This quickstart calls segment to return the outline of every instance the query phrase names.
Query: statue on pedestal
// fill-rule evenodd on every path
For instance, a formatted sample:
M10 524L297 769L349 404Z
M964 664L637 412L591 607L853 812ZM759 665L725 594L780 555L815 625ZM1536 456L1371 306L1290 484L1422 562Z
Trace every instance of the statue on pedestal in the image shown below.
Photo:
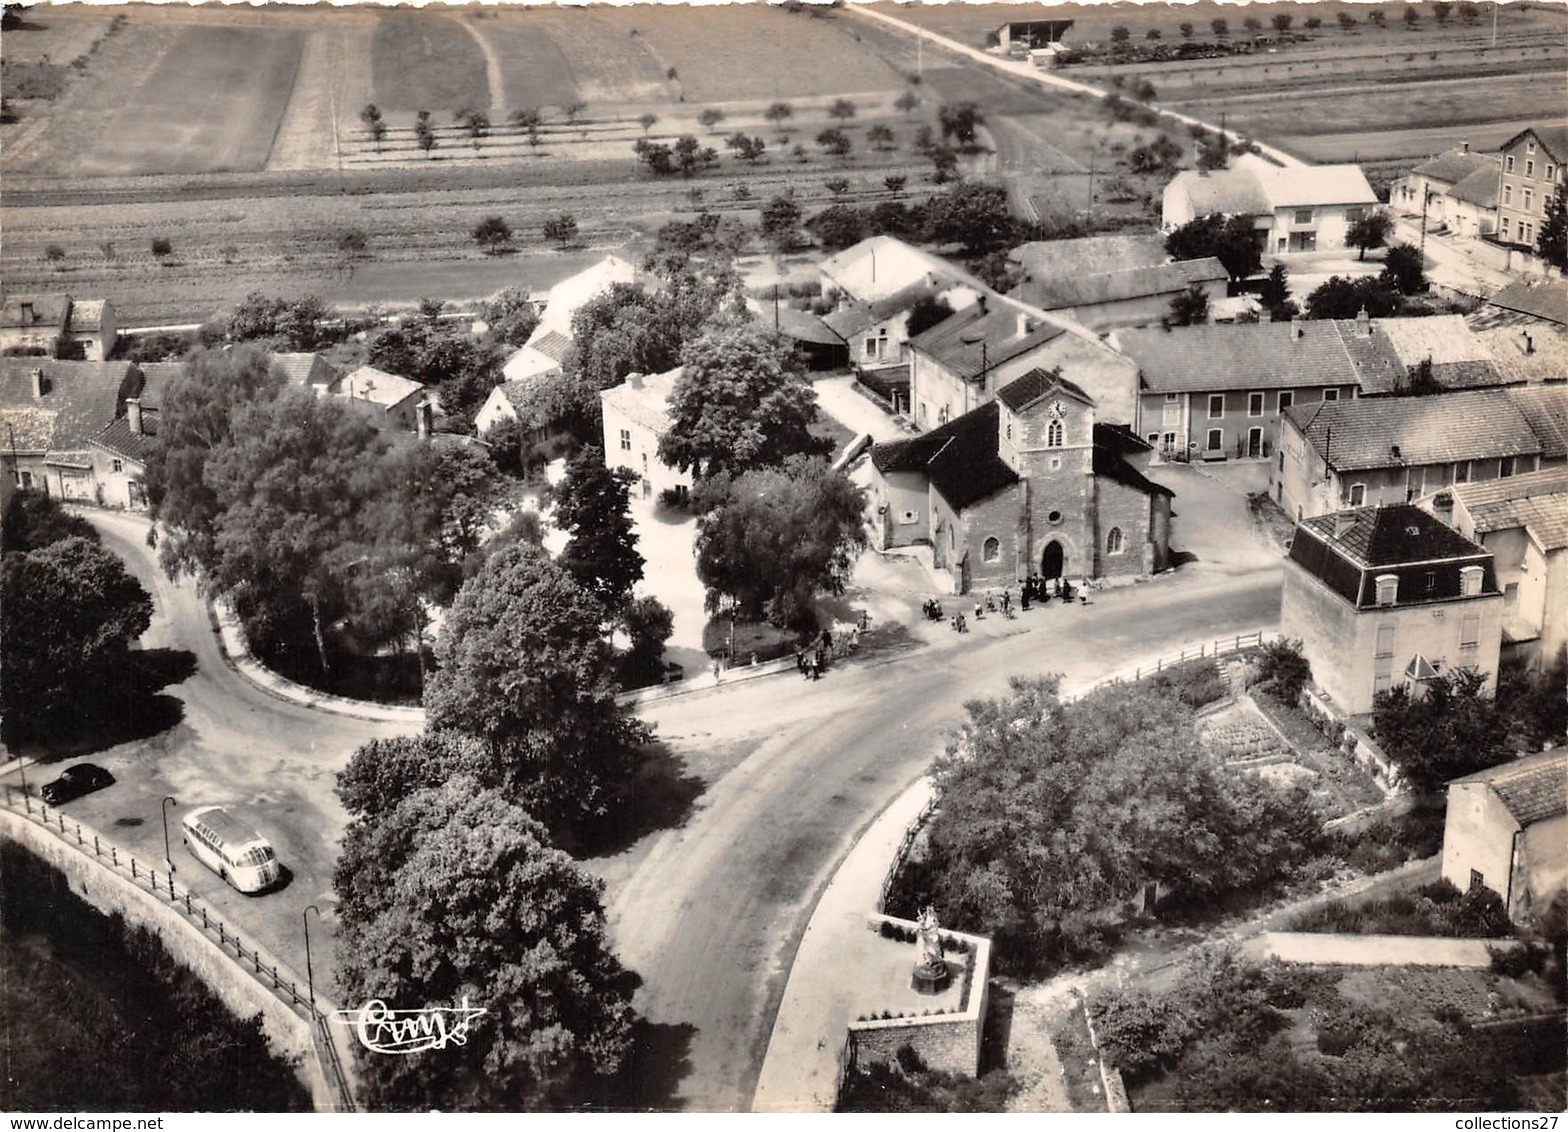
M917 934L918 960L912 978L912 987L920 994L936 994L945 989L950 979L950 974L944 957L939 927L934 908L928 905L923 909L917 922Z

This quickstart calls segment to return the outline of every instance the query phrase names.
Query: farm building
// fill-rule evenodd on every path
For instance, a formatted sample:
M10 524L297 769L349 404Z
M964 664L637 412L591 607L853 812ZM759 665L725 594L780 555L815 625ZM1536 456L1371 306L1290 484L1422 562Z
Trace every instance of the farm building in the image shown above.
M1452 667L1470 667L1486 674L1488 690L1494 689L1500 647L1503 597L1497 585L1491 553L1413 505L1399 504L1334 512L1305 519L1296 527L1286 561L1280 625L1283 636L1299 639L1317 684L1345 715L1369 713L1376 695L1402 682L1419 695L1428 681Z
M1345 248L1348 228L1380 203L1358 165L1301 166L1285 169L1257 159L1239 159L1233 168L1211 172L1182 171L1163 190L1162 225L1169 231L1209 214L1253 216L1261 250L1274 255Z
M1503 621L1503 655L1516 654L1535 664L1551 663L1568 642L1568 467L1562 466L1493 481L1459 484L1430 498L1422 506L1494 554L1498 582L1504 594Z
M1060 43L1073 27L1074 21L1069 19L1012 20L1001 24L994 33L998 48L1002 54L1010 54L1015 46L1022 50L1031 51L1043 49L1054 43Z
M843 338L826 324L824 320L808 310L801 310L785 305L781 300L777 307L749 297L746 307L757 320L773 326L781 336L790 341L807 369L816 372L846 368L849 362L849 350Z
M321 354L312 352L275 352L268 355L273 368L282 372L289 384L322 392L329 391L342 375Z
M76 349L81 360L104 361L112 351L118 335L116 317L112 306L107 300L75 300L65 294L7 294L0 303L0 352L16 355L31 353L37 356L56 357L62 340Z
M1497 155L1470 152L1467 142L1458 147L1439 154L1415 166L1391 187L1390 204L1406 217L1424 216L1429 230L1448 230L1457 236L1474 237L1491 234L1497 230L1499 175L1502 162Z
M637 284L639 276L633 264L616 256L609 256L590 267L556 284L550 291L542 318L525 345L512 354L503 365L503 374L506 381L525 381L559 372L571 342L572 321L578 309L609 291L615 284Z
M900 369L906 374L902 394L898 399L902 408L909 406L907 373L909 365L907 345L910 338L911 317L922 303L938 301L954 312L976 303L984 292L966 283L927 276L883 298L871 300L853 300L841 293L838 307L823 317L822 322L845 343L850 362L859 377L874 388L881 388L889 379L888 371Z
M1272 488L1281 507L1298 520L1344 507L1407 502L1458 484L1503 478L1564 463L1564 436L1568 431L1568 387L1513 387L1463 391L1423 397L1363 398L1318 404L1296 404L1283 413L1278 460L1271 465Z
M415 431L419 423L417 407L425 398L425 390L421 383L368 366L361 366L340 380L330 393L367 409L379 428L386 430Z
M1558 282L1537 282L1521 280L1511 284L1495 294L1467 320L1471 329L1487 346L1495 364L1509 380L1534 384L1568 381L1568 292Z
M1561 748L1520 758L1455 780L1448 785L1441 875L1463 891L1480 885L1501 896L1510 916L1516 923L1533 923L1568 883L1568 750Z
M87 501L96 500L91 441L119 417L127 399L138 395L144 380L141 370L131 362L65 362L39 358L0 358L0 425L5 426L4 449L13 483L24 488L37 488L59 498Z
M670 427L668 400L682 371L678 368L659 375L632 374L622 384L601 392L604 455L607 467L628 469L638 477L638 490L643 499L668 490L683 496L690 490L692 481L689 472L682 472L663 463L658 454L659 443Z
M1533 249L1541 226L1546 218L1546 206L1565 175L1563 169L1568 162L1568 126L1560 125L1534 126L1518 133L1500 147L1502 166L1500 178L1497 234L1500 241Z
M866 239L824 260L818 269L823 297L867 304L881 302L917 286L935 286L939 284L963 284L977 293L987 290L984 284L962 269L937 256L889 236L874 236Z
M1060 315L1050 315L1005 297L982 293L975 302L908 341L911 412L919 429L936 428L994 399L1000 387L1036 368L1056 368L1094 399L1098 417L1109 423L1129 423L1133 420L1136 371L1134 364L1086 328Z
M1034 573L1049 579L1072 577L1142 576L1164 569L1168 562L1171 491L1141 474L1151 450L1123 427L1098 422L1094 397L1057 373L1035 369L1004 385L993 399L924 435L872 447L872 495L878 511L880 548L929 544L935 566L951 575L954 592L1016 583Z

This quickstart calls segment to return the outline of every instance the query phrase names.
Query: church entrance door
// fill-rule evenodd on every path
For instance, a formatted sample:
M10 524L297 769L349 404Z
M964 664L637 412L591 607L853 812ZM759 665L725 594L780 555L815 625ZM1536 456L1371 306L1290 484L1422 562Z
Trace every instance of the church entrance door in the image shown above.
M1041 560L1041 576L1048 580L1059 578L1063 574L1064 556L1062 544L1054 539L1047 543L1043 550Z

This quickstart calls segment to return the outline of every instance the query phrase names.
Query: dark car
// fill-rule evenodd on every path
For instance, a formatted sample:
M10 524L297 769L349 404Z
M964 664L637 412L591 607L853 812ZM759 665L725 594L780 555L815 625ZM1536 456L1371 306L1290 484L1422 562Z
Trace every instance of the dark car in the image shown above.
M115 780L110 772L94 764L81 763L67 769L57 779L41 787L40 794L43 801L52 805L57 805L114 784Z

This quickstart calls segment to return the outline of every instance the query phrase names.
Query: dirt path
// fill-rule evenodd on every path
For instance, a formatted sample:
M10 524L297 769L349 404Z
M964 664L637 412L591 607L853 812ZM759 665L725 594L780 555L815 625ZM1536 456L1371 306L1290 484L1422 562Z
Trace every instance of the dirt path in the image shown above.
M474 23L451 13L450 18L456 22L472 37L485 59L487 84L489 89L490 115L493 123L499 124L505 121L508 111L505 89L503 65L497 50Z

